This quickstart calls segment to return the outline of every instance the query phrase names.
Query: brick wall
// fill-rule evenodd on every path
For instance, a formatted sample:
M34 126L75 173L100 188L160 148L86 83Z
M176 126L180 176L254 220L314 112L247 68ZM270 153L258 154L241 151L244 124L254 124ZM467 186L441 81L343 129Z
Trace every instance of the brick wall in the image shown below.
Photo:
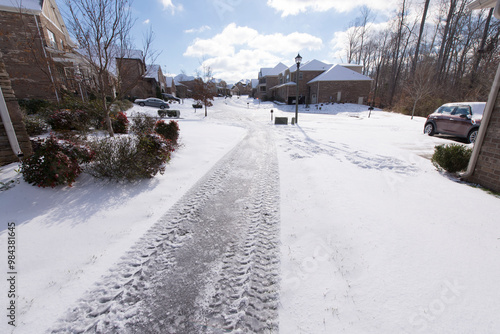
M485 187L495 191L500 192L500 95L499 93L489 123L487 127L483 143L480 150L476 166L473 174L469 177L469 181L480 184Z
M320 82L314 82L308 86L310 86L310 94L317 94L318 103L335 102L354 103L358 103L358 98L363 97L366 104L371 87L371 81L322 81ZM341 100L337 102L337 96L338 92L341 92ZM317 89L319 84L319 90Z
M22 117L16 97L12 88L10 79L8 74L7 74L3 60L2 54L0 52L0 84L13 126L21 149L25 156L30 155L32 152L31 144L23 122L22 121ZM0 117L0 165L8 164L19 160L12 150L6 134L5 128Z
M35 20L39 20L38 16L16 13L0 11L0 50L3 54L3 60L7 71L10 77L12 86L17 98L28 98L55 99L54 87L48 69L47 61L43 53L43 46L44 42L41 40ZM41 22L38 21L41 33L43 34L43 28Z

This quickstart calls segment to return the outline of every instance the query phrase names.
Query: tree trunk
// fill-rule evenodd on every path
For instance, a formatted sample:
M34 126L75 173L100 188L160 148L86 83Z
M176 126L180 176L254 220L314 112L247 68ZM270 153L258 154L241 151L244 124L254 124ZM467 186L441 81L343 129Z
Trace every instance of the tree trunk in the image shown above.
M411 71L411 76L413 76L415 72L418 61L419 52L420 46L421 41L425 25L426 17L430 1L431 0L426 0L425 3L421 21L420 26L419 34L416 46L416 48L413 63Z

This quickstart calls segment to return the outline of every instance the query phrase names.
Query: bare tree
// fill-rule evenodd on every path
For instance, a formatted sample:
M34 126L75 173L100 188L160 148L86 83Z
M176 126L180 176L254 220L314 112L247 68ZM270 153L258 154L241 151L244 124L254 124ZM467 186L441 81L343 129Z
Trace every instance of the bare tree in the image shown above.
M207 115L207 108L213 105L211 101L213 101L216 93L215 84L213 81L212 71L210 67L204 65L202 75L198 74L198 78L194 79L194 87L193 98L197 101L203 104L205 111L205 118Z
M79 45L81 51L89 62L95 79L91 87L92 91L101 103L107 128L110 136L114 136L110 115L111 105L120 95L117 89L123 89L119 71L117 67L116 59L122 59L130 54L132 47L130 40L130 33L134 22L131 16L131 0L65 0L70 16L69 25ZM145 50L148 51L151 40L146 42ZM142 56L144 62L147 54L143 52Z
M412 97L413 101L413 106L412 110L411 119L413 119L415 112L416 107L418 102L427 97L431 95L434 89L432 84L433 72L433 67L429 64L421 65L423 66L419 66L411 79L407 84L404 89L407 94Z

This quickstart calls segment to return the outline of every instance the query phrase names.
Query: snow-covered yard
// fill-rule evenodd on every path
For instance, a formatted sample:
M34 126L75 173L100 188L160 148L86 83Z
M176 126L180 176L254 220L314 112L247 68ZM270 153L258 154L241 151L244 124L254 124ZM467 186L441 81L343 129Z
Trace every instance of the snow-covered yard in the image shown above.
M280 181L281 294L279 317L280 333L494 333L500 331L497 311L500 307L500 224L500 199L480 189L455 181L435 170L429 159L435 145L450 140L422 135L424 119L377 111L368 118L366 107L354 105L324 105L320 110L313 106L307 111L302 108L298 126L280 126L272 124L270 109L275 116L293 117L294 106L279 106L236 97L232 99L217 99L205 119L202 111L194 111L189 100L171 109L181 109L180 130L182 147L176 151L164 174L135 184L106 183L82 174L72 188L39 189L21 181L11 189L0 193L0 210L2 217L0 248L5 255L0 257L0 267L7 275L7 222L15 222L17 227L18 291L16 333L39 333L48 330L113 264L117 262L169 208L246 135L245 118L261 123L272 132L278 153ZM17 165L1 167L0 181L15 178ZM7 281L2 279L1 292L3 306L7 304ZM135 106L128 114L139 111L155 114L157 109ZM4 317L0 325L0 332L13 332Z

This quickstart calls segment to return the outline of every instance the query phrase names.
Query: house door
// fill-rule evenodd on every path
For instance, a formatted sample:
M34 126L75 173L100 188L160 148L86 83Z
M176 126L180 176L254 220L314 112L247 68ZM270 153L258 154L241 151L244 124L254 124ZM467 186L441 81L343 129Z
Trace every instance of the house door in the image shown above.
M337 94L337 102L340 102L341 100L341 92L340 90Z
M364 98L362 97L358 97L358 104L361 104L359 105L363 104L363 102Z
M317 102L317 96L316 94L312 94L311 101L312 104L316 104Z

